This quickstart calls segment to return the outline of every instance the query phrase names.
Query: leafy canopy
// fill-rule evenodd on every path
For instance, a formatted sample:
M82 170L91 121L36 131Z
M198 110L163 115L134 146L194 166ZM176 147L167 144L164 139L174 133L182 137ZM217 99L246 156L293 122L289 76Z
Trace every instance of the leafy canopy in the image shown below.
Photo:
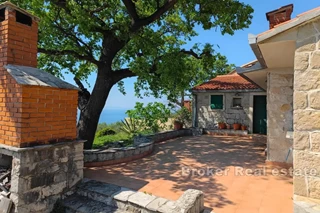
M31 11L41 18L40 26L39 57L39 67L58 76L62 76L62 70L73 73L79 80L85 80L90 73L108 66L112 67L112 72L107 77L115 79L114 83L118 83L120 91L124 92L122 79L127 77L138 76L135 88L138 95L142 89L148 91L144 96L151 93L157 97L161 95L170 93L173 98L177 94L173 91L181 91L191 86L190 82L212 74L212 70L220 71L228 67L226 58L215 51L212 44L197 44L188 50L182 49L197 33L194 27L199 26L207 30L214 28L220 30L222 34L233 34L235 30L243 29L250 26L253 10L250 6L235 0L88 0L13 0L12 2ZM122 48L113 50L113 44L108 43L110 36L123 44ZM114 51L114 55L108 56L108 52Z

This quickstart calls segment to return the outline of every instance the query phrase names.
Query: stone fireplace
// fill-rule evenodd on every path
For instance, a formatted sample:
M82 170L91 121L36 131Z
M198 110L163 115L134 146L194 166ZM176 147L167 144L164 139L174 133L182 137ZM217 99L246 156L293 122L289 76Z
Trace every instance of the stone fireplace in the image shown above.
M13 203L13 211L18 212L51 212L56 201L72 191L75 185L83 179L83 141L76 140L76 127L78 92L78 88L59 79L44 71L37 69L37 58L38 18L9 2L0 4L0 125L0 169L10 171L9 194L0 196L0 207L5 200ZM4 182L0 182L0 193L1 187Z

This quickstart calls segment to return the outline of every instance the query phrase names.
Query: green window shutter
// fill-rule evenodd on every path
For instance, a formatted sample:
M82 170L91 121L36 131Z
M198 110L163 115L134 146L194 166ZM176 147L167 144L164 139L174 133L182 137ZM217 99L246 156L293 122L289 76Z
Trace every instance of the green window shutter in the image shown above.
M223 109L223 95L211 95L211 106L210 104L211 109Z

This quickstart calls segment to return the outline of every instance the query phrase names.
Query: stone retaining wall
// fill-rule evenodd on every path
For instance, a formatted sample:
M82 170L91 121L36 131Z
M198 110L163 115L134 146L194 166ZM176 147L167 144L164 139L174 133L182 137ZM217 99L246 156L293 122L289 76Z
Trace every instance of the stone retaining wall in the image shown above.
M138 159L142 158L152 153L154 145L152 142L150 143L143 143L136 147L115 148L111 149L103 150L85 150L84 153L84 157L85 167L96 167L116 164L121 163L129 162Z
M98 167L107 165L111 165L128 162L142 158L152 153L154 147L154 143L157 143L171 139L184 136L189 136L195 134L192 129L182 129L184 130L168 131L154 134L145 136L138 136L134 138L134 147L116 148L107 149L85 150L84 153L84 157L85 167Z
M15 212L24 212L22 213L37 212L45 213L51 211L55 203L59 199L61 199L64 194L69 192L74 186L82 180L83 176L83 141L75 141L50 145L46 145L29 148L18 148L2 145L0 145L0 154L3 156L12 156L12 164L10 198L13 202L15 207Z

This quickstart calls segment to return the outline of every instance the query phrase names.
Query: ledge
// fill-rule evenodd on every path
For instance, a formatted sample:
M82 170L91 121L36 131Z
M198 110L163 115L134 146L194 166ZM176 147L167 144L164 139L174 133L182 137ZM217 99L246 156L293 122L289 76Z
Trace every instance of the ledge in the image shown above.
M206 129L204 130L205 134L212 135L216 135L233 136L248 136L248 132L247 130L243 131L242 130L224 129Z
M73 140L75 141L61 142L52 144L44 145L39 145L31 147L21 148L19 148L2 144L0 144L0 154L11 155L12 155L15 153L19 153L28 151L33 150L37 151L35 150L49 149L49 148L62 146L75 144L78 143L84 143L87 141L83 140Z
M181 130L178 130L162 132L155 134L143 136L138 136L134 138L134 147L116 148L106 149L84 150L84 167L97 167L117 164L124 163L140 159L151 154L154 149L154 144L179 137L185 136L189 136L193 134L193 131L190 129L185 129Z

